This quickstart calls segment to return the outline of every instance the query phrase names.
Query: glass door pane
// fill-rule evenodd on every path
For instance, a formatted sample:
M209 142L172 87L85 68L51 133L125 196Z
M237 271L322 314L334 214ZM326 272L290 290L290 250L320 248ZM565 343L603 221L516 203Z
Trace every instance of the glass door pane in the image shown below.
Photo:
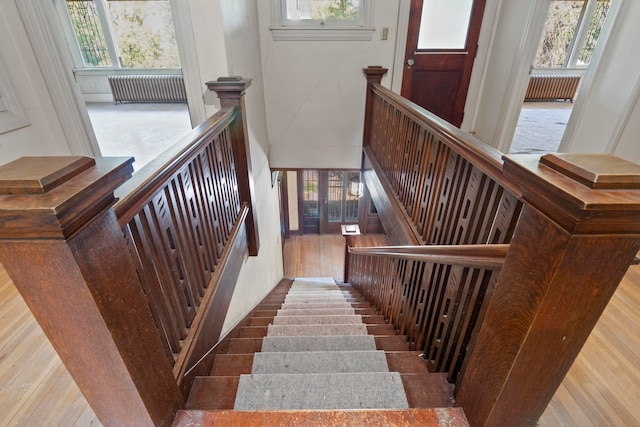
M328 193L327 202L328 222L343 222L343 200L345 192L344 191L345 187L344 182L345 174L340 171L328 171Z
M423 3L418 42L418 49L436 49L440 50L444 49L455 50L465 49L468 29L473 4L473 0L424 0Z
M344 222L358 222L358 212L360 196L356 194L352 194L347 190L345 200L345 211ZM356 179L360 182L360 172L347 172L345 179L345 186L348 188L351 179Z
M304 170L302 178L302 193L303 233L319 233L319 221L320 217L319 200L319 171L315 170Z

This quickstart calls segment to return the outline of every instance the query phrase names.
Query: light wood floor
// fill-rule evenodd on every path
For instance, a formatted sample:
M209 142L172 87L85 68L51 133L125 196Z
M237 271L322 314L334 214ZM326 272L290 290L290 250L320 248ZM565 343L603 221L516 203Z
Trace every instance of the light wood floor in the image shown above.
M640 426L640 266L633 266L628 272L573 366L539 422L541 426ZM5 271L0 266L0 426L66 426L83 427L100 425L75 384L30 313ZM332 276L341 281L344 240L339 236L294 236L285 243L285 273L288 277L317 276ZM374 236L367 236L358 244L365 246L385 243Z

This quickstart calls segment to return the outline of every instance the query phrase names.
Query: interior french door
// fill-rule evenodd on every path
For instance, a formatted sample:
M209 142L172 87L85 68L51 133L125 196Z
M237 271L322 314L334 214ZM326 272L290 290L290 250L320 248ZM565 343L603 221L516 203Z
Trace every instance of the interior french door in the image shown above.
M299 180L302 230L304 234L341 233L340 224L358 224L360 217L360 196L350 192L350 179L359 178L359 171L328 171L307 170L299 172Z

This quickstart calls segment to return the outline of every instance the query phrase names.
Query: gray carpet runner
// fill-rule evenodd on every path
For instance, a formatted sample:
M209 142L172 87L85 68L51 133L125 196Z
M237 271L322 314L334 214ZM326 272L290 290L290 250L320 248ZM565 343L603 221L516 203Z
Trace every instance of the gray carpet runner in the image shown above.
M239 410L332 409L373 409L409 408L400 375L396 372L389 372L384 352L377 350L373 336L369 335L360 315L356 315L341 290L330 277L296 279L262 342L262 351L254 354L252 374L241 376L236 397L234 409Z

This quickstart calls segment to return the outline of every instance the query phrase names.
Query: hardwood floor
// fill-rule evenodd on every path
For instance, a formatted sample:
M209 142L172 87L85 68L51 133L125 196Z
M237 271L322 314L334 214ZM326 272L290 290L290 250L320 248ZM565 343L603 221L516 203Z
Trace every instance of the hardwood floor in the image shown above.
M633 266L629 270L569 373L540 420L540 426L640 426L640 300L640 266ZM77 427L96 426L100 424L28 309L4 270L0 266L0 426L70 426ZM285 243L285 275L290 277L313 276L332 276L341 281L344 240L341 236L294 236ZM357 244L364 246L386 244L379 236L363 236Z

